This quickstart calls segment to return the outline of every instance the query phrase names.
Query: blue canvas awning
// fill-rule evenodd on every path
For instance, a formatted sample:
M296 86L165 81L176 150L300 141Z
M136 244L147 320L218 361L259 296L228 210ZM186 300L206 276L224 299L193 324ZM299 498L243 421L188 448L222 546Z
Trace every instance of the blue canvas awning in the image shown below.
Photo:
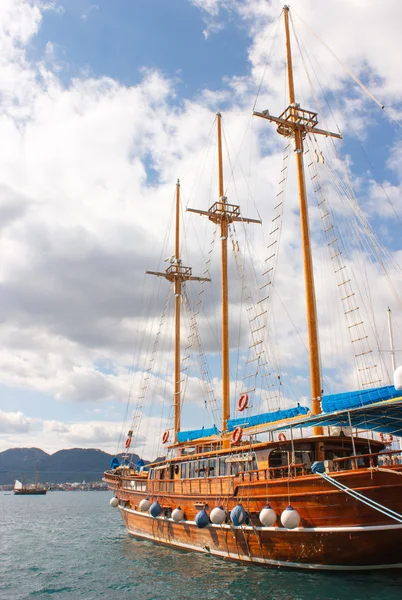
M215 425L211 428L207 429L202 428L202 429L193 430L178 432L177 436L178 442L185 442L203 438L208 437L219 434L219 430Z
M377 388L325 395L322 398L322 410L326 413L358 407L364 406L370 404L377 403L381 401L399 397L402 395L401 392L396 390L394 386L384 386Z
M398 436L402 436L402 394L400 391L398 398L375 403L362 407L357 407L346 410L338 411L312 416L306 419L300 419L290 425L294 428L310 427L319 426L330 426L349 427L351 423L353 428L372 431L382 433L386 433ZM287 429L289 426L282 425L278 429Z
M232 431L238 426L245 428L266 424L293 418L302 415L308 414L309 408L298 405L295 408L280 410L246 417L228 420L228 431Z

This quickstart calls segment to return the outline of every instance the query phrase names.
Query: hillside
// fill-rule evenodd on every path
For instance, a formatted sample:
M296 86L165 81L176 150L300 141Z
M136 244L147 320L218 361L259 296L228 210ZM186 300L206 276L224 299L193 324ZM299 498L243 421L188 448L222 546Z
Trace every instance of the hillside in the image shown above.
M102 477L103 473L109 466L112 455L97 449L82 449L78 448L58 451L51 455L37 448L13 448L0 453L0 485L11 484L17 479L23 479L24 483L35 482L36 462L39 466L39 481L50 483L59 483L89 481L99 481ZM138 455L132 455L134 464L138 459Z

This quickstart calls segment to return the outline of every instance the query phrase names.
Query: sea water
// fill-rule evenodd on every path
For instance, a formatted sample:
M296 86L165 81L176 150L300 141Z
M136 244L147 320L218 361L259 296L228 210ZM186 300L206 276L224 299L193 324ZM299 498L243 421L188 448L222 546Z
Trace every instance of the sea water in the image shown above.
M110 492L50 492L45 496L14 496L0 492L0 600L46 599L65 600L106 598L110 600L317 600L380 600L402 598L402 573L398 571L338 573L311 572L241 565L202 554L180 551L132 538L126 533L118 510L109 506Z

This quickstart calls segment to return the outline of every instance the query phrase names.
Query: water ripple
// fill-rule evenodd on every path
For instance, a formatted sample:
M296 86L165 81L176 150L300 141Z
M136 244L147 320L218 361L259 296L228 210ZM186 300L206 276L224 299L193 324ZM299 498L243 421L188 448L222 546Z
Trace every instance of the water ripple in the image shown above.
M175 550L129 537L122 524L119 512L109 507L110 494L105 492L51 492L45 496L17 498L0 494L0 551L4 560L0 561L1 600L22 600L46 598L51 596L57 600L95 600L99 599L116 600L244 600L381 600L399 597L402 581L402 574L395 572L334 573L308 572L240 565L205 555Z

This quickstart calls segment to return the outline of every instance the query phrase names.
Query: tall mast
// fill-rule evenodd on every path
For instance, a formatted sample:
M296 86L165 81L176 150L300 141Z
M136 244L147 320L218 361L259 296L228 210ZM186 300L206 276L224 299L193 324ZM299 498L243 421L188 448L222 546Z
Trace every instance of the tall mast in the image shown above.
M182 278L176 277L174 281L175 293L175 349L174 372L174 442L177 442L177 434L180 430L181 389L180 388L180 352L181 302L181 294ZM176 188L176 215L175 238L175 264L178 265L180 260L180 183L177 179Z
M183 282L190 280L199 281L211 281L206 278L193 277L191 268L183 266L180 256L180 181L177 179L176 188L175 227L175 254L169 259L170 265L165 272L146 271L146 273L162 277L174 283L175 305L175 325L174 356L174 399L173 403L174 411L174 443L178 443L178 435L181 425L181 389L180 370L181 364L180 357L181 335L181 303Z
M310 237L307 199L303 159L303 140L307 133L321 134L341 138L340 135L316 128L318 122L316 113L303 109L295 102L295 95L289 24L289 6L283 8L286 40L287 74L288 78L289 104L288 108L278 117L271 116L268 111L254 112L254 115L261 117L278 124L277 130L279 134L294 140L297 173L302 243L306 300L306 306L309 346L312 414L319 414L321 410L321 373L317 325L317 316ZM323 431L322 427L315 427L314 431L315 435L321 435Z
M228 204L227 198L224 194L223 168L222 149L222 138L221 115L218 111L216 115L217 119L218 166L218 202L215 202L208 211L204 211L193 209L187 209L188 211L207 216L213 222L220 226L221 248L221 288L222 318L222 328L221 332L222 338L222 433L227 433L227 423L230 418L230 377L229 336L228 279L227 240L229 225L235 221L240 221L250 223L261 223L261 221L252 219L244 218L240 216L240 207L236 205Z
M312 414L319 414L321 410L321 371L318 342L317 321L317 316L311 247L308 214L303 158L303 139L301 130L295 129L295 152L297 172L300 213L305 285L307 318L309 341ZM285 6L284 13L286 40L287 63L289 94L289 105L295 105L295 98L289 24L289 8Z
M227 199L224 195L223 170L222 149L221 120L221 115L218 111L217 116L218 161L218 195L223 216L220 223L221 235L221 285L222 307L222 431L227 431L227 422L230 417L230 393L229 364L229 327L228 304L228 273L227 250L228 222L226 217Z

